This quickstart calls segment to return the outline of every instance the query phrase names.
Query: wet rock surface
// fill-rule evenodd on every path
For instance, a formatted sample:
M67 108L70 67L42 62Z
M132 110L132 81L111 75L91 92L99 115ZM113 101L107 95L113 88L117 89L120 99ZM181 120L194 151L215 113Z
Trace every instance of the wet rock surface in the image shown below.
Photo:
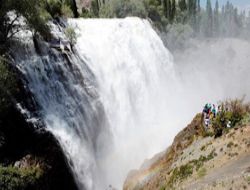
M39 121L35 123L30 121L17 107L15 103L9 108L7 113L2 118L0 115L0 177L1 181L0 185L0 189L23 190L37 190L35 189L44 190L76 190L78 189L68 162L58 142L50 132L46 130L43 124ZM31 112L36 117L40 117L35 114L37 105L32 99L32 95L25 90L25 85L24 87L20 81L20 88L19 93L16 98L17 101Z

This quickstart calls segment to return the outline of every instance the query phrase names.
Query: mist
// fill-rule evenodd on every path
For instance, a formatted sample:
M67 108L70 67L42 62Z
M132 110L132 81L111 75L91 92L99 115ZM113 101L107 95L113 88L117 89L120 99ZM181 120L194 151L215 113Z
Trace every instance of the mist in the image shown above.
M250 90L249 84L250 78L248 73L250 70L249 60L250 56L250 43L245 40L234 38L223 38L217 39L206 39L200 40L194 39L190 40L188 46L182 49L178 49L172 50L174 73L175 71L175 79L168 83L167 92L158 100L165 108L162 107L156 112L162 115L161 120L155 121L161 123L150 132L148 126L144 126L141 130L135 130L135 135L126 140L132 144L131 148L128 145L126 152L131 152L126 161L129 167L133 167L134 160L132 156L136 151L136 155L142 160L141 165L156 154L165 150L172 143L173 139L177 133L189 124L196 114L201 112L205 103L212 103L216 105L220 102L225 100L245 97L245 102L250 100L249 94ZM147 155L147 157L140 157L140 155ZM150 100L155 103L157 100ZM139 164L135 169L140 168ZM155 119L159 119L158 115ZM144 153L149 150L151 152Z
M170 48L169 57L159 65L158 59L152 59L147 52L149 47L145 44L142 49L129 57L130 61L129 65L124 66L123 61L127 64L128 58L123 58L113 65L106 65L110 68L105 75L109 78L109 82L104 85L106 97L103 101L109 115L114 136L114 146L106 158L100 161L107 184L106 185L110 184L116 188L120 189L128 173L133 169L137 169L156 154L165 150L172 142L177 133L189 124L196 114L201 112L205 103L213 103L217 105L221 101L229 99L240 98L245 97L245 101L249 101L249 96L250 88L248 84L250 80L249 72L250 42L241 38L211 38L195 39L189 38L181 48ZM152 69L162 69L162 72L157 72L158 76L152 79L155 73L152 73ZM139 49L137 42L146 43L139 40L134 43L129 43L129 49L135 45ZM123 44L120 48L127 45L127 40L122 39ZM112 89L111 93L107 91L106 87L111 85ZM133 61L134 56L139 56L141 60ZM110 96L113 96L112 104L109 100ZM116 50L115 56L121 56ZM164 64L171 65L164 69ZM115 64L121 65L118 68ZM132 35L137 35L138 31ZM114 73L109 73L111 69ZM163 71L167 68L168 72ZM128 25L122 25L123 28ZM152 40L151 36L148 40ZM123 96L127 93L127 97Z
M249 84L250 80L250 76L248 73L250 69L249 61L250 57L250 42L241 38L195 38L185 34L185 38L181 38L177 46L172 46L169 48L167 44L165 49L169 49L170 57L165 64L170 61L173 66L167 68L172 70L173 76L163 76L168 74L162 73L155 79L155 83L151 84L139 77L131 80L130 76L134 73L126 73L125 77L129 86L124 92L128 91L128 95L130 99L129 105L135 106L135 110L125 110L121 115L126 121L127 126L120 126L119 120L116 127L122 127L115 132L116 137L115 144L113 151L101 165L104 166L104 172L108 182L115 187L120 189L126 177L131 169L137 169L141 166L156 154L165 150L172 143L174 136L190 123L196 114L201 112L205 103L212 103L216 105L220 102L225 100L245 97L245 102L250 100L249 94L250 90ZM158 68L158 63L151 61L145 65L149 70L152 63ZM166 33L168 40L174 41L176 37ZM142 57L150 59L146 54L142 54ZM142 73L148 77L153 77L148 73ZM164 71L164 65L159 66ZM145 87L143 91L138 90ZM140 84L144 86L139 88ZM110 117L114 118L114 114ZM125 85L120 83L121 86ZM120 99L123 103L124 100ZM124 72L125 66L122 72Z
M249 41L233 38L220 38L222 39L199 40L192 40L191 45L183 51L178 50L174 52L174 56L175 68L184 87L187 92L187 96L203 97L208 101L217 99L217 101L236 97L240 98L246 95L246 100L249 100L249 83L250 79L248 72L250 68L249 64L250 52L250 45Z

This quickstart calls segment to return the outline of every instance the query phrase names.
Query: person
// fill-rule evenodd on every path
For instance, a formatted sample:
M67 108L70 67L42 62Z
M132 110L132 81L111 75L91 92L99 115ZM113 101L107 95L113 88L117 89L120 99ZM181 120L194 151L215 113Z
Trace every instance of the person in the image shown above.
M206 114L205 117L204 121L205 125L205 129L207 130L210 124L210 119L209 114Z
M218 114L222 112L222 107L223 106L219 105L217 110L217 114Z
M211 104L209 102L208 107L208 113L210 116L211 112Z
M214 104L213 105L212 111L213 117L214 119L216 116L216 108Z
M208 104L205 104L204 109L203 107L203 112L204 114L208 114Z
M202 112L202 119L204 123L205 127L205 129L208 125L207 119L208 113L208 103L206 104L205 105Z

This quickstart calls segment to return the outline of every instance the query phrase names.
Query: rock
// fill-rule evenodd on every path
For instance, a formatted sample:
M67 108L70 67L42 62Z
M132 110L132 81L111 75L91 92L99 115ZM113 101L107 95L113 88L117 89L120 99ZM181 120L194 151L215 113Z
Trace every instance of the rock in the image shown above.
M50 132L46 130L42 122L40 122L39 126L34 126L34 123L28 120L15 105L12 105L4 117L0 119L0 166L7 166L0 168L4 172L0 177L4 178L6 174L6 179L12 179L14 174L15 178L14 181L18 183L18 181L26 187L30 186L30 184L23 184L22 172L23 170L27 171L34 172L33 168L38 168L44 174L37 178L30 176L27 177L32 177L32 187L25 190L33 190L37 189L42 190L78 190L77 183L75 180L69 164L60 145L54 136ZM31 97L33 97L31 93L27 91L21 80L19 83L20 92L16 100L26 108L32 115L32 117L39 118L37 111L38 106ZM1 182L0 180L0 189L19 190L23 188L16 188L12 187L13 183L9 181ZM30 183L28 179L26 183Z

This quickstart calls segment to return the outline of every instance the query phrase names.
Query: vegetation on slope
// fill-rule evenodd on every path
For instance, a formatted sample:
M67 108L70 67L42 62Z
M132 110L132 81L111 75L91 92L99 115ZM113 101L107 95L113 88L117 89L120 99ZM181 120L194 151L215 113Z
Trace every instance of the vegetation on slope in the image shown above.
M212 122L209 130L206 130L203 121L202 114L197 114L191 123L179 133L175 137L174 141L164 154L163 154L147 168L135 172L128 177L124 185L124 190L129 189L178 189L182 188L181 184L187 185L189 179L196 180L204 178L210 170L216 166L218 168L229 160L238 156L245 154L250 143L247 139L250 133L249 129L250 119L250 111L248 103L244 103L243 99L238 99L234 100L230 100L220 103L224 108L221 113L217 115ZM225 124L231 120L231 124L230 128ZM234 131L238 131L236 140ZM237 142L242 142L242 148ZM221 129L219 133L218 133L217 129ZM150 172L150 176L146 175ZM220 160L217 162L213 160ZM243 133L247 130L246 134Z
M173 186L177 183L181 182L186 179L194 173L194 170L196 170L196 172L199 172L199 176L201 177L205 175L206 171L204 168L202 168L204 164L208 161L213 159L216 154L213 150L208 156L200 156L199 159L192 160L190 161L186 164L176 168L172 171L171 170L171 174L165 188L173 188Z
M245 104L244 102L244 98L240 99L229 100L224 102L220 103L221 110L216 116L216 117L212 119L211 127L211 130L207 131L206 131L205 135L218 137L222 135L224 133L228 132L231 128L243 126L249 123L250 121L250 104Z
M6 166L8 167L0 166L0 185L1 189L8 190L22 190L34 188L34 186L40 179L43 174L43 170L40 167L32 166L28 168L20 168L12 166Z

